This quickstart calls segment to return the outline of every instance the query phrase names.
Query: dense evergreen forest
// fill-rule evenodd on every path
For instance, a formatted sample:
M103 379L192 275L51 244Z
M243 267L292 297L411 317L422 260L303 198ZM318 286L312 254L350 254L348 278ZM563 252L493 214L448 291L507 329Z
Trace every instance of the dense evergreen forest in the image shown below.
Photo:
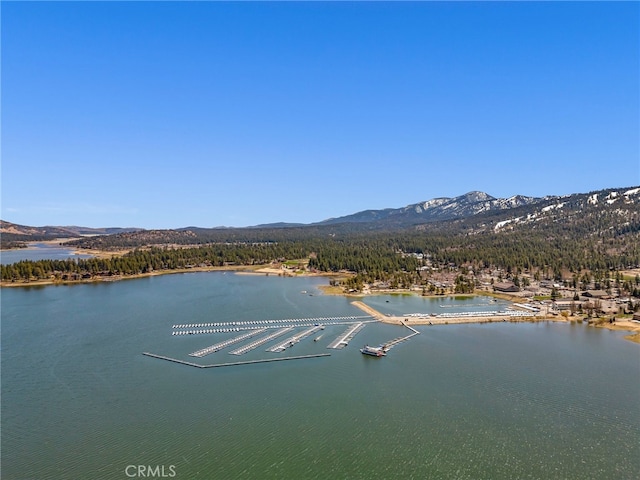
M24 261L1 267L1 279L6 282L28 281L36 279L70 280L132 275L194 267L246 266L288 262L299 263L309 270L319 272L349 272L346 287L357 289L377 281L388 282L390 286L426 285L425 275L432 271L458 272L455 291L473 290L473 280L467 272L502 271L506 277L518 281L518 276L527 273L529 277L552 279L585 285L585 279L595 279L597 286L614 277L620 283L619 271L640 266L640 205L630 197L617 193L600 192L599 202L594 194L580 194L549 199L539 205L525 205L505 211L489 211L467 217L400 227L396 223L374 222L340 223L293 226L284 225L249 228L187 228L176 230L145 230L87 237L65 243L80 249L97 249L103 251L130 251L126 254L104 258L58 261ZM3 241L23 241L25 236L3 234ZM633 285L626 285L625 290L633 291Z
M497 233L490 231L474 233L465 232L452 235L437 229L433 231L410 229L399 232L382 231L341 233L336 229L310 232L303 229L242 230L225 230L201 234L191 231L145 232L145 240L158 246L137 246L129 253L109 258L27 261L2 266L1 277L3 281L56 278L62 280L84 277L142 274L153 271L179 269L197 266L258 265L295 260L308 262L308 269L323 272L352 272L356 275L348 282L354 287L380 280L400 286L420 283L419 268L427 264L454 269L469 267L476 271L490 268L503 270L509 274L534 273L545 278L563 279L567 272L577 275L587 272L610 272L640 265L640 231L637 225L628 225L589 235L579 232L566 232L566 226L558 225L548 229L522 229ZM135 233L83 239L78 247L124 248L141 240Z

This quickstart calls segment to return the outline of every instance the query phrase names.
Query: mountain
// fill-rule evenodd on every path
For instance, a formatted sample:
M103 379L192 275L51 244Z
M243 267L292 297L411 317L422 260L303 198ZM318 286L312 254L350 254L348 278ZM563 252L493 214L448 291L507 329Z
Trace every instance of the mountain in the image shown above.
M476 190L454 198L437 198L403 207L361 211L353 214L310 224L276 223L244 228L223 227L213 228L189 227L170 230L147 230L132 228L110 228L96 229L73 226L61 227L30 227L0 221L3 244L12 241L32 241L83 236L76 244L98 248L113 246L125 247L166 244L200 244L222 242L257 242L341 234L360 231L428 230L451 234L476 234L484 232L498 233L519 230L557 231L562 228L587 235L614 231L624 233L640 230L640 187L604 189L592 192L538 198L519 195L503 199Z
M0 232L5 238L9 237L26 241L32 240L39 240L49 238L67 238L90 235L107 235L130 232L134 232L142 230L138 228L122 228L118 227L98 228L94 228L74 226L49 226L37 227L21 225L1 220L0 221Z
M36 237L56 237L64 238L74 236L71 232L62 227L36 227L20 225L5 221L0 220L0 233L4 236L10 235Z
M596 234L613 231L623 233L640 229L640 186L630 188L618 188L560 196L547 196L529 205L513 208L497 214L473 217L468 217L459 223L476 232L491 230L496 233L516 230L546 230L552 228L559 228L581 230L586 234Z
M316 223L315 225L327 225L345 223L353 223L376 222L398 227L469 217L488 212L502 211L536 203L543 199L518 195L505 199L496 198L486 193L478 191L473 191L454 198L441 197L395 209L391 208L380 210L368 210L337 218L333 218Z

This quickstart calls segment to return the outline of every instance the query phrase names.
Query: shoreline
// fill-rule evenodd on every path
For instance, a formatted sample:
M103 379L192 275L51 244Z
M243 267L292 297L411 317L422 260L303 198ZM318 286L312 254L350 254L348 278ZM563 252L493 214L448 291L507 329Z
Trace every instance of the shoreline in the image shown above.
M61 238L48 240L24 242L27 246L18 248L0 249L0 252L29 251L38 250L38 247L32 246L35 244L39 244L62 248L70 250L72 255L89 255L96 258L109 258L113 256L120 256L130 252L132 249L126 249L111 251L92 249L79 249L73 246L66 245L67 242L79 239L81 237L75 237L73 238Z
M254 275L288 277L324 277L343 278L348 276L348 272L313 272L278 268L268 265L259 265L247 266L230 265L226 266L196 267L168 270L162 270L131 275L98 276L73 280L46 279L31 281L20 281L14 282L0 281L0 288L20 288L54 286L67 286L138 279L163 275L210 272L232 272L239 275ZM543 321L551 321L565 323L584 322L585 316L565 317L544 315L519 316L515 317L507 316L453 317L442 318L434 317L421 318L417 317L387 316L358 300L351 303L383 323L399 325L440 325L482 323L529 323ZM322 284L319 288L323 295L335 295L350 298L359 298L378 295L421 295L418 291L402 289L369 291L365 292L346 292L340 287ZM618 318L616 323L601 322L588 325L597 328L630 332L624 338L634 343L640 344L640 324L625 318ZM468 294L427 295L426 298L445 298L461 296L470 297L482 295L514 302L523 300L517 296L487 291L476 292ZM90 253L102 257L114 255L121 255L126 252L91 251L74 251L74 253ZM50 240L49 243L55 244L57 240Z
M407 326L412 325L428 325L432 326L466 324L505 323L522 323L553 322L569 324L582 324L585 319L580 316L569 317L542 315L520 316L497 316L493 315L470 317L463 316L442 318L434 317L413 317L385 315L358 299L350 303L382 323ZM631 332L623 338L640 345L640 324L625 318L621 318L614 323L587 324L591 327L617 331Z
M90 278L84 278L73 280L59 280L51 278L45 279L25 281L0 281L0 288L26 288L34 286L66 286L106 282L111 282L165 275L190 273L193 272L215 272L219 271L230 272L241 275L275 276L288 277L332 277L337 275L333 273L318 273L310 272L298 273L294 271L288 271L263 265L245 266L230 265L226 266L195 267L174 269L160 270L144 273L128 275L119 275L105 276L97 275Z

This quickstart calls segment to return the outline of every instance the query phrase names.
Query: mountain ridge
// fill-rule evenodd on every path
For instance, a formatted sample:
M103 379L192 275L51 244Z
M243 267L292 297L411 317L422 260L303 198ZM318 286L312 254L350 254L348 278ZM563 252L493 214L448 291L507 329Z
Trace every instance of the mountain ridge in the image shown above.
M402 226L467 217L488 211L509 209L538 202L545 198L516 195L505 199L494 197L482 191L472 191L456 197L439 197L398 208L388 208L377 210L366 210L341 217L331 218L311 225L325 225L349 222L364 222L383 221Z
M529 222L562 211L566 206L574 210L617 205L632 204L640 206L640 187L631 186L605 189L582 193L536 197L517 195L506 198L498 198L481 191L472 191L456 197L439 197L397 208L373 209L365 210L344 216L331 218L318 222L304 224L298 223L281 222L244 227L218 227L210 228L193 226L170 229L145 229L133 227L127 228L118 227L98 228L71 226L53 226L35 227L22 225L0 220L0 233L7 240L18 240L27 241L48 238L67 238L81 236L129 234L154 231L196 231L211 230L282 229L292 228L301 229L340 226L356 228L368 226L380 228L399 229L452 221L481 221L495 216L495 224L492 228L498 230L506 226ZM516 212L520 217L509 218L509 212Z

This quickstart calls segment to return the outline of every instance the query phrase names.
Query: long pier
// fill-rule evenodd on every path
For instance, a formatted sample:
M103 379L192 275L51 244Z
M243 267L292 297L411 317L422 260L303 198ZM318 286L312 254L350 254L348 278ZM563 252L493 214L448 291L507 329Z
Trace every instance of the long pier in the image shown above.
M146 356L193 367L200 368L212 368L232 366L255 364L272 362L294 360L331 356L327 353L284 357L254 360L217 364L201 365L194 363L147 352L141 353Z
M294 335L288 338L283 342L266 350L272 352L280 352L292 346L296 343L317 331L321 330L325 326L314 326L300 333Z
M404 337L399 337L385 343L381 345L385 352L389 350L396 345L405 341L416 335L421 333L403 322L402 324L407 328L414 332Z
M235 355L241 355L262 345L270 341L275 338L284 334L292 329L291 327L287 327L279 330L271 334L261 338L255 341L228 353Z
M232 345L240 342L244 340L260 334L267 331L266 327L261 329L253 330L248 333L227 340L210 346L200 350L188 354L193 357L202 357L216 352Z
M360 322L352 327L348 328L343 335L337 338L326 348L337 349L341 349L347 346L350 340L365 326L365 322Z

